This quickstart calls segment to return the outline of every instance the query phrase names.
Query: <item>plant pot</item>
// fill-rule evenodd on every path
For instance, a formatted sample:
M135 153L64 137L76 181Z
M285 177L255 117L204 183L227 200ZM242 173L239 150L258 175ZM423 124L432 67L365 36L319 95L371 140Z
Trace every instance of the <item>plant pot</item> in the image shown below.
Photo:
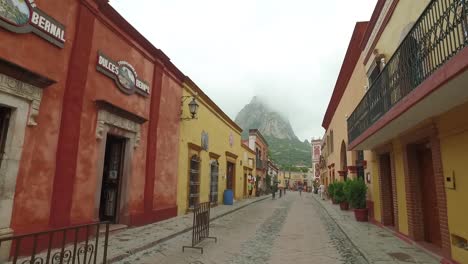
M362 209L354 209L354 211L355 217L358 222L367 222L368 220L368 209L366 208Z
M336 200L335 202L335 199L332 198L332 204L336 205L339 204Z
M347 202L343 202L341 203L340 204L340 209L345 211L349 209L349 203Z

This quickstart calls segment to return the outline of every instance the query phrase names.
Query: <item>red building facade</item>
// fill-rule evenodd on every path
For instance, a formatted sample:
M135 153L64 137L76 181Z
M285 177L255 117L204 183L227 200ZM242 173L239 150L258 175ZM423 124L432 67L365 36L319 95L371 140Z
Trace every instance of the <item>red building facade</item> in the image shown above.
M16 234L105 220L120 224L140 225L168 218L177 215L177 150L172 147L178 144L180 101L184 76L170 61L168 57L144 38L105 1L79 0L45 1L45 0L28 1L16 7L23 16L13 16L0 7L0 118L2 129L0 139L2 156L0 170L0 235ZM0 5L8 5L16 1L1 1Z

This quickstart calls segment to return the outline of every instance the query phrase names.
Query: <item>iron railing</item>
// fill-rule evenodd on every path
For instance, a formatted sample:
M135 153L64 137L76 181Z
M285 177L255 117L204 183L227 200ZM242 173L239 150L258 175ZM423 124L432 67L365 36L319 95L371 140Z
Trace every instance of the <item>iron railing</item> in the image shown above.
M210 210L211 206L209 201L204 203L201 203L196 205L194 209L193 218L192 237L192 241L191 246L183 246L181 250L185 251L185 248L190 248L199 249L203 255L203 247L197 246L202 240L207 239L214 239L216 243L218 238L214 237L210 237Z
M10 247L7 263L18 264L76 264L107 263L107 251L109 231L109 222L96 223L69 227L28 234L0 238L0 252L3 247Z
M432 0L420 16L384 68L348 119L348 139L351 143L364 132L395 105L450 59L468 45L468 19L467 14L468 0Z

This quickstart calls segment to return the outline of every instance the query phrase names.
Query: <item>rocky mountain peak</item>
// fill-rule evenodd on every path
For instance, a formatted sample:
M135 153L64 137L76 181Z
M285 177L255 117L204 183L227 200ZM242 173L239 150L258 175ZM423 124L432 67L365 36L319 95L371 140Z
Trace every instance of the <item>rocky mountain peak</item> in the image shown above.
M257 128L264 136L268 136L280 139L293 139L297 140L297 137L294 132L288 119L285 118L278 113L267 106L260 97L254 96L250 102L239 112L235 120L235 122L241 126L244 131L243 137L245 137L250 129Z
M243 139L248 138L248 133L249 129L258 129L266 139L268 141L270 156L274 161L282 167L288 167L292 165L303 164L311 167L311 157L310 144L306 139L303 143L298 139L294 132L288 119L284 117L270 106L270 107L258 96L254 96L251 100L238 114L235 121L243 130Z

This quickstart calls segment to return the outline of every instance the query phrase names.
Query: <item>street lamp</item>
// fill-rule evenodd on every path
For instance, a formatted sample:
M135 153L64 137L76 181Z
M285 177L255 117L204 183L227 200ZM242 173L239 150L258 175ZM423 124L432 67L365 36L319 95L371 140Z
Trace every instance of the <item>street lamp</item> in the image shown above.
M198 102L196 100L196 95L194 96L182 96L182 107L187 98L192 98L191 102L188 104L189 110L191 117L182 117L183 111L182 111L181 115L181 119L182 121L186 120L190 120L197 119L196 115L197 115L198 110L199 106Z
M191 114L192 118L193 119L194 119L197 113L199 106L195 98L196 97L193 97L191 102L189 104L189 110Z

